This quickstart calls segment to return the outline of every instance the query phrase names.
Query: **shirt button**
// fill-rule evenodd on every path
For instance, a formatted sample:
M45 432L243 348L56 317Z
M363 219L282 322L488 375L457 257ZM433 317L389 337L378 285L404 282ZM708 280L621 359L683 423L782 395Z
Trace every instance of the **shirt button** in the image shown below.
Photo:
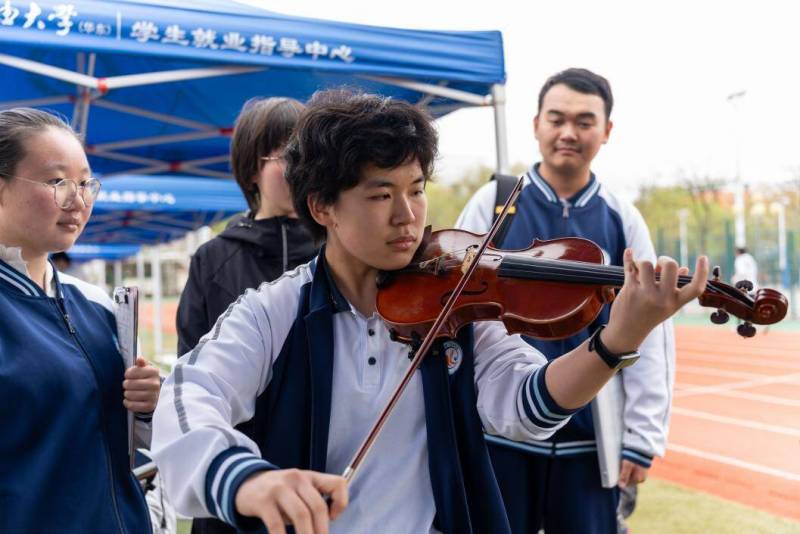
M377 361L375 357L369 357L368 362L369 365L375 365Z
M369 329L368 330L368 335L370 336L374 336L375 334L375 330L371 328Z

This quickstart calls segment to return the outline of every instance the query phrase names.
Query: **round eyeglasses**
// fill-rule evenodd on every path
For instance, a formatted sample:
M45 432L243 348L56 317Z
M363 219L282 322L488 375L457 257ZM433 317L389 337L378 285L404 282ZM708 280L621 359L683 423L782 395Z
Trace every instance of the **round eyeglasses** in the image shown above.
M58 207L62 209L68 209L72 208L79 191L84 204L87 207L92 206L101 188L101 184L98 179L92 178L85 180L81 184L69 179L61 179L54 183L46 183L15 176L8 176L10 178L52 188L55 202Z

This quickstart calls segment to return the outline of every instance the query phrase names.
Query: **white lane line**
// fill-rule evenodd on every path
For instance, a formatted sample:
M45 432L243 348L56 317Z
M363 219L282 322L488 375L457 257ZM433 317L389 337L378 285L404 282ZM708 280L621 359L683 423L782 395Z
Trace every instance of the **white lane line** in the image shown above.
M768 353L770 357L788 361L796 361L798 352L796 349L772 346L749 346L739 345L738 348L727 344L724 348L725 356L738 359L748 359L763 353ZM710 349L721 353L722 349L711 349L707 343L695 344L679 343L675 346L679 355L683 351L699 352L708 353Z
M678 362L676 369L678 373L683 373L696 374L706 376L748 379L765 378L778 375L772 375L761 373L755 373L739 371L722 370L715 367L701 366L685 365Z
M674 393L674 397L681 397L699 395L721 391L728 391L736 389L743 389L771 384L786 383L791 383L796 381L800 381L800 374L792 374L788 375L764 377L757 379L710 386L698 386L695 388L682 389Z
M800 429L764 423L714 414L680 407L673 407L671 413L725 424L747 428L756 429L794 437L800 437Z
M719 355L710 355L706 353L688 354L686 352L680 353L679 351L678 356L679 363L687 361L725 363L729 365L746 365L754 367L760 367L790 370L800 370L800 361L782 362L758 357L758 355L754 355L745 362L740 362L732 361L730 357Z
M731 457L708 452L690 447L673 443L668 444L668 450L677 452L724 464L729 465L795 482L800 482L800 474L793 473L786 471L756 464L755 464Z
M696 396L702 394L707 395L749 400L783 406L796 407L800 407L800 399L789 399L775 396L736 391L719 390L703 392L701 393L686 389L675 393L674 397ZM685 395L678 395L678 393L685 393Z

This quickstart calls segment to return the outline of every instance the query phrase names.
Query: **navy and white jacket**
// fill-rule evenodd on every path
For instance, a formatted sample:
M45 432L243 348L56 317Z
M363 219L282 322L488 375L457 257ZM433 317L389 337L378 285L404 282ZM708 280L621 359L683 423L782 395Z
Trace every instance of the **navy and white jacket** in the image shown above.
M675 349L672 323L668 320L654 330L640 347L640 360L633 366L623 369L597 397L613 396L613 401L594 403L595 419L615 429L611 432L595 431L592 410L584 408L575 415L567 426L556 434L553 440L525 448L531 452L561 456L616 450L625 458L648 467L653 456L663 456L665 451L674 378ZM536 164L526 175L523 189L516 203L516 213L500 247L507 249L525 249L536 239L546 240L562 237L578 236L590 239L603 248L611 265L622 265L623 250L628 247L633 249L635 259L656 262L655 253L646 224L636 208L607 189L592 175L588 184L570 199L560 199L552 188L538 173ZM480 188L465 207L456 224L458 228L484 234L491 225L496 203L496 182L492 181ZM598 325L607 323L610 307L606 306L592 326L566 340L550 341L525 339L551 360L583 343ZM604 473L604 481L607 475L613 479L617 473Z
M116 326L109 297L98 288L47 268L53 280L53 298L44 292L24 273L0 259L0 424L3 430L0 442L0 532L94 532L135 534L151 532L148 510L140 486L131 473L127 449L127 412L123 405L123 361L116 344Z
M184 355L164 384L154 418L153 453L178 512L194 517L212 515L243 529L257 524L235 513L234 499L242 481L256 471L283 468L299 468L341 474L409 364L409 346L390 341L388 329L377 315L366 318L349 305L328 275L323 252L315 260L247 292L231 305L193 351ZM481 323L461 331L457 339L439 342L422 364L350 486L350 505L331 526L331 533L394 532L502 533L510 530L485 446L482 429L520 441L543 440L568 420L570 412L561 409L549 395L544 380L546 359L517 336L507 336L501 323ZM232 427L249 420L251 438Z

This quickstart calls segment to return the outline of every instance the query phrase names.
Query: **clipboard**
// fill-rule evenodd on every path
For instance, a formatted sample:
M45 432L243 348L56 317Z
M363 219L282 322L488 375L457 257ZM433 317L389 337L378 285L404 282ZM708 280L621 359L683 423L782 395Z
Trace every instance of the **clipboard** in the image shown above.
M617 373L598 393L591 404L591 409L597 444L602 488L613 488L618 484L621 464L622 438L624 430L623 414L620 408L624 401L624 393L621 374Z
M132 367L135 363L138 350L137 344L138 336L138 314L139 294L138 287L116 287L113 292L113 300L115 304L115 315L119 348L122 356L125 369ZM133 468L135 459L134 434L134 413L129 410L127 416L128 432L128 450L131 469Z

